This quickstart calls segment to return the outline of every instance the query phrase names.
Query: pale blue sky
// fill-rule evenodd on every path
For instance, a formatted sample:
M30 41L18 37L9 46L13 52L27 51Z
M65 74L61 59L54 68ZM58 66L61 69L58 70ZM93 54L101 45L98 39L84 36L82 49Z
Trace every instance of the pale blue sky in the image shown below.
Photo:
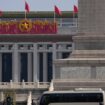
M77 5L77 0L26 0L30 6L30 10L33 11L53 11L54 9L54 5L55 5L62 11L72 11L73 9L73 5ZM5 11L24 11L24 0L0 0L0 10Z

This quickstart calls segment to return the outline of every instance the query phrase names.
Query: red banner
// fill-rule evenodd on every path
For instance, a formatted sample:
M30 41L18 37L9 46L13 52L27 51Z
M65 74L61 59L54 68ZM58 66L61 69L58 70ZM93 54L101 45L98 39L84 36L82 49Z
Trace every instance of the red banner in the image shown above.
M56 34L57 32L57 27L56 23L47 21L39 21L41 20L34 21L26 20L22 20L20 21L1 21L0 24L0 34Z

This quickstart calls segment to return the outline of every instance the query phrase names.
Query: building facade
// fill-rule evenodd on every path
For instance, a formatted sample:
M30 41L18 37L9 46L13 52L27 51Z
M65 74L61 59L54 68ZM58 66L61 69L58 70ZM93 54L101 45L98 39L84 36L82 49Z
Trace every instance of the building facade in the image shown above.
M55 76L54 77L55 68L53 62L53 61L57 59L66 58L70 56L70 54L74 48L74 45L71 37L77 33L77 17L76 15L74 19L72 12L63 12L63 14L61 17L57 16L56 17L57 28L57 32L52 34L53 33L43 34L45 33L37 34L24 33L20 34L16 33L17 34L5 33L1 33L0 36L0 86L0 96L1 102L4 102L5 98L5 94L9 94L14 93L15 95L15 101L18 102L26 102L27 100L27 96L30 91L32 92L32 99L37 98L43 91L48 90L50 82L52 81ZM33 21L49 21L53 22L54 21L53 14L52 12L37 12L39 13L29 12L31 13L27 14L27 19ZM7 25L6 28L8 31L8 20L11 24L13 20L14 21L18 22L22 20L24 20L24 13L16 12L5 12L3 16L1 16L1 25L3 21Z
M54 68L53 65L53 61L54 59L67 58L72 50L72 42L52 42L48 41L48 42L12 42L1 42L0 45L0 53L1 57L0 62L1 67L0 72L1 72L0 77L1 77L0 80L2 82L10 82L11 79L14 82L22 82L23 80L26 82L38 82L36 81L43 82L50 82L53 76L53 72Z

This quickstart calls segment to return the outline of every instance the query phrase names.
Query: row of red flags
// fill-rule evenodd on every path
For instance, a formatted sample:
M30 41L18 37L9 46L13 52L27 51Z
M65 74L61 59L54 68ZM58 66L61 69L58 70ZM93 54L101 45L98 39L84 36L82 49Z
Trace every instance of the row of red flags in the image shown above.
M60 9L55 5L54 8L55 13L59 15L62 15L62 13ZM27 2L25 0L25 8L26 12L30 12L30 8ZM74 5L74 10L73 11L74 13L78 13L78 9L76 5Z
M54 10L56 14L61 15L62 15L62 13L60 9L55 5ZM25 0L25 8L26 12L30 12L30 8L27 2ZM75 4L73 10L74 13L78 13L78 8Z
M62 15L62 13L60 9L55 5L54 8L54 12L59 15ZM30 12L30 8L29 4L25 1L25 10L28 14ZM73 10L74 13L78 13L78 8L75 4ZM1 12L3 11L0 11L0 15L1 17L3 13Z
M54 10L56 14L61 15L62 15L62 13L60 9L55 5ZM30 12L30 8L27 2L25 0L25 8L26 12ZM78 13L78 8L75 4L73 10L74 13Z
M59 15L62 15L62 13L60 9L56 6L54 8L55 13ZM74 4L73 13L78 13L78 7L75 5Z

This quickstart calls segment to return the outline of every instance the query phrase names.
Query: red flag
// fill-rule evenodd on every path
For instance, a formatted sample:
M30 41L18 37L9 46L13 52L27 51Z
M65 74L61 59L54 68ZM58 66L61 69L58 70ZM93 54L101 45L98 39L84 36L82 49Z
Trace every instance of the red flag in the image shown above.
M28 3L25 1L25 8L26 12L30 12L30 8Z
M55 9L55 13L59 15L62 15L62 13L58 7L56 6L53 8Z
M74 5L74 13L78 13L78 9L77 6Z

